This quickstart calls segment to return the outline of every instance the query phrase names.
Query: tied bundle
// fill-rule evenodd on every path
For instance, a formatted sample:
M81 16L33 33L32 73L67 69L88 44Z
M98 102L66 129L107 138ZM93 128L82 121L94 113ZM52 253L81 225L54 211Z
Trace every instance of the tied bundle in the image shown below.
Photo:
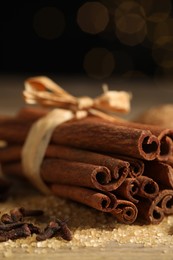
M79 202L103 212L111 214L120 222L130 224L137 219L146 223L160 223L166 215L173 214L173 206L172 151L173 130L134 123L105 113L105 111L114 112L129 112L131 95L123 91L118 92L105 90L103 95L93 100L89 97L75 98L59 87L56 83L45 77L29 78L25 83L24 97L29 104L39 104L44 108L22 108L15 117L0 117L0 138L1 142L0 159L2 170L5 176L14 175L29 179L35 187L46 194L52 194ZM58 109L49 110L58 105Z

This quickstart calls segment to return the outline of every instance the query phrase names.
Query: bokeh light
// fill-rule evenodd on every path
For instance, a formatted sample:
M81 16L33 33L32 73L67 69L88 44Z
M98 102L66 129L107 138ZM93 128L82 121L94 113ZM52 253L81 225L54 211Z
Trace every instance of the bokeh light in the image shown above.
M108 50L105 48L92 48L85 56L83 65L86 72L88 76L94 78L99 79L103 79L109 77L112 73L114 69L115 65L114 57L112 53Z
M142 6L136 2L134 1L122 1L122 2L115 11L115 17L116 21L126 15L130 14L134 14L139 15L143 17L145 16L145 12Z
M109 14L107 8L102 4L98 2L87 2L81 6L78 11L77 16L77 22L82 31L87 32L85 33L95 34L99 33L105 30L106 26L108 25L109 19Z
M162 44L156 44L153 46L152 55L156 63L165 68L169 68L167 69L173 68L173 37L165 37L164 40L165 41L160 43Z
M134 46L141 43L145 39L147 31L145 20L140 16L135 14L128 14L124 16L120 18L119 18L116 24L116 35L121 42L127 45Z
M147 31L146 22L144 18L145 14L143 9L140 5L135 2L131 1L127 1L125 2L120 4L116 10L115 14L116 36L122 43L127 45L134 46L141 43L145 39Z
M169 17L171 10L171 0L140 0L140 3L142 7L145 11L145 15L147 20L155 23L159 23L163 21Z
M157 24L157 25L153 34L153 43L152 54L153 58L157 64L165 69L165 70L168 69L168 70L173 69L173 29L172 31L173 25L173 20L172 18L168 18L168 19L161 23Z
M155 28L154 32L153 33L153 42L158 45L162 45L166 42L170 40L168 39L173 37L173 19L171 18L169 18L163 22L156 25Z
M42 7L35 15L33 21L33 26L35 31L38 36L49 40L57 38L62 34L65 28L65 19L64 15L62 11L54 7Z

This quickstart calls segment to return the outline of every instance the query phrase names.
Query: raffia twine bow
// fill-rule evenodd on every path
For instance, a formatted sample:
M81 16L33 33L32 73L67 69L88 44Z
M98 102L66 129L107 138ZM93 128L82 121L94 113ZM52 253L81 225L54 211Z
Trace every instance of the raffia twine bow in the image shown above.
M102 95L93 99L89 97L75 97L68 93L52 80L43 76L26 79L25 84L25 89L23 93L26 103L31 104L36 104L53 108L46 116L40 119L35 123L33 125L28 135L22 150L22 162L24 174L31 182L35 186L41 191L46 194L50 194L50 191L46 185L42 180L40 176L40 168L45 152L50 140L52 133L57 126L65 122L75 118L78 120L89 115L94 115L110 121L115 121L115 117L109 115L110 112L121 112L126 113L130 111L130 106L131 94L124 91L110 91L105 87Z
M113 112L117 112L126 113L130 111L130 106L131 94L124 91L109 91L106 85L103 86L104 90L103 94L93 99L87 96L81 97L75 97L70 94L49 78L42 76L30 78L25 81L25 89L23 93L25 100L28 104L38 104L42 106L54 107L58 108L62 108L70 110L74 112L82 110L86 110L88 111L91 109L102 111Z

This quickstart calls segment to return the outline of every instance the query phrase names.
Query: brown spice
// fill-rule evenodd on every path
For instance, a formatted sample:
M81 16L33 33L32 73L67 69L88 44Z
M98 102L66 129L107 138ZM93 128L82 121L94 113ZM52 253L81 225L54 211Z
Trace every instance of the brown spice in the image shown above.
M152 134L149 130L138 129L133 127L124 126L107 122L109 121L102 120L96 117L89 117L81 120L68 122L58 126L53 133L51 140L54 144L68 145L74 147L85 149L88 149L93 151L123 154L129 156L146 159L147 160L152 160L156 158L160 152L159 147L159 142L156 136ZM5 140L12 143L19 143L23 142L26 138L28 132L33 122L27 122L23 120L13 119L10 123L10 119L7 123L2 123L0 129L0 133L1 139Z
M117 203L117 207L113 210L112 210L111 214L120 222L126 224L130 224L134 223L138 215L138 210L135 204L127 200L118 199Z
M114 194L119 196L125 199L127 199L134 203L138 203L138 199L136 197L137 193L138 195L139 189L139 181L135 178L126 178L126 179L119 188L112 192L114 193Z
M3 242L9 240L9 239L14 240L24 237L30 236L31 234L31 232L27 224L23 224L19 227L14 229L7 230L9 231L4 231L0 233L0 242Z
M27 223L22 221L23 217L34 216L39 216L43 214L43 210L30 210L23 208L25 207L21 207L19 208L15 208L11 210L10 211L10 215L6 213L1 216L0 233L0 242L2 242L6 241L10 239L15 240L19 238L29 236L33 234L37 234L36 238L38 242L39 241L45 240L49 238L54 237L60 236L61 237L65 240L70 241L72 238L71 232L67 225L66 221L62 221L59 219L55 218L55 220L50 222L45 229L41 232L40 228L37 226L31 223Z
M1 222L5 224L9 224L14 222L14 221L11 216L12 215L10 215L6 213L2 215L1 218Z
M67 147L59 145L55 145L49 144L45 156L41 169L41 175L45 181L52 182L53 180L63 182L67 179L70 184L70 178L69 174L71 173L73 177L72 181L74 182L74 173L79 176L79 172L85 172L85 179L88 175L88 183L89 187L94 187L98 188L102 190L111 190L115 189L121 185L129 173L129 162L116 158L99 153L96 153L89 151ZM0 157L3 164L3 169L6 174L12 173L16 174L21 171L21 167L16 165L17 160L18 162L21 158L22 145L10 145L5 148L0 150ZM84 181L84 174L83 176L83 183L87 184L87 181ZM67 178L64 176L68 174ZM78 185L76 182L73 184ZM62 172L63 175L61 179ZM14 162L15 164L11 164ZM81 177L77 180L81 179Z
M51 186L50 184L50 189L54 195L64 198L73 200L96 209L100 211L106 212L110 212L115 208L117 204L117 200L116 196L109 192L104 192L87 188L75 186L67 185L52 184Z
M72 240L72 235L70 230L67 225L67 221L65 221L67 220L63 221L59 219L56 219L56 222L59 224L60 228L58 232L58 233L63 239L68 241Z
M51 221L47 226L44 231L37 235L36 238L37 241L41 241L51 238L55 236L58 230L59 232L60 228L60 227L57 222L53 221Z

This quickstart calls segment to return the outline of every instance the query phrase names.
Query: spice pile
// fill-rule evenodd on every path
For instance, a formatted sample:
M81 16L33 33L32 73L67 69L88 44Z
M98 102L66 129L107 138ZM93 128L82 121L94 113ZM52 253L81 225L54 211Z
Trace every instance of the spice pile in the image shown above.
M172 144L173 130L150 126L129 122L111 122L92 116L77 121L73 120L60 125L54 130L40 169L40 176L54 195L76 201L106 213L111 214L121 223L131 224L136 220L146 223L157 224L161 222L165 215L169 215L173 213L172 148ZM0 150L0 160L3 172L7 176L13 176L24 177L21 161L22 148L30 128L35 121L46 113L44 109L22 109L15 117L3 118L0 121L0 139L3 140L4 146Z
M27 217L37 217L43 215L44 212L41 210L28 210L22 207L20 208L16 208L10 211L10 215L6 213L1 216L0 229L0 242L4 242L10 239L10 240L14 240L27 237L32 235L33 234L37 234L36 239L37 241L41 241L54 237L60 237L64 239L65 240L70 241L72 238L71 233L66 223L66 221L62 221L56 218L55 219L50 221L43 231L41 231L39 227L29 222L23 221Z

